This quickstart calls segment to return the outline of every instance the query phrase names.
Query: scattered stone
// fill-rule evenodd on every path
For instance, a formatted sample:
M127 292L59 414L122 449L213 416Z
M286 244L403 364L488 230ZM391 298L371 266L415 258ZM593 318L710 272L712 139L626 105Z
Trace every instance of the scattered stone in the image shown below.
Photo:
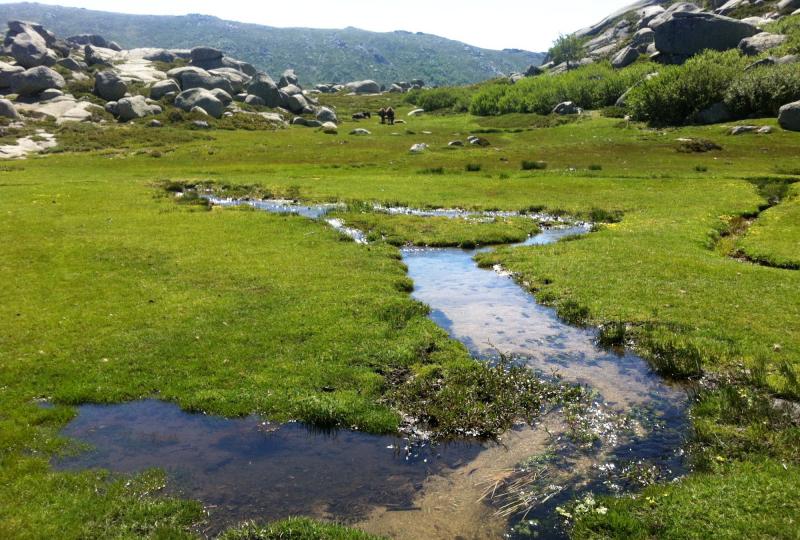
M110 44L104 37L96 34L81 34L65 38L67 43L79 46L91 45L97 47L111 49Z
M108 70L96 72L94 90L95 94L107 101L117 101L126 95L128 89L127 84L122 80L116 72Z
M36 136L30 136L19 139L16 144L0 146L0 159L24 159L28 154L42 151L46 149L54 147L57 143L54 136L41 130L37 130Z
M337 125L331 122L326 122L322 124L321 129L325 134L338 134L338 129Z
M104 109L105 111L114 116L118 116L118 103L115 101L110 101L105 104Z
M110 49L106 49L89 45L84 46L84 57L86 62L89 66L98 65L102 65L110 67L112 66L115 58L117 58L117 52Z
M221 68L208 70L210 74L222 77L228 80L233 88L234 92L239 93L243 92L247 84L251 81L252 77L244 73L233 68L225 67Z
M207 121L203 120L195 120L191 122L192 126L199 129L210 129L210 125Z
M159 120L155 119L153 119L148 123L148 127L155 128L159 128L163 126L163 125Z
M731 128L727 133L734 136L749 133L755 132L759 129L758 126L748 125L743 125L739 126L735 126Z
M429 148L427 144L425 143L418 143L413 145L410 149L410 152L415 153L421 153L428 149Z
M208 90L219 89L223 90L229 95L235 94L233 87L229 81L224 77L213 75L201 69L196 69L191 71L185 71L180 74L181 89L186 90L197 88L202 88Z
M321 128L324 124L318 120L307 119L302 117L296 117L291 120L291 125L296 125L306 127L317 128Z
M349 135L362 136L370 135L372 134L369 130L361 128L357 128L350 131Z
M771 126L761 126L756 132L759 134L771 134L773 131L773 127Z
M424 109L420 108L411 111L406 115L410 117L415 117L423 115L425 113Z
M448 144L448 146L453 147L463 147L464 145L463 141L457 140L453 140L455 141L450 141Z
M785 14L791 14L796 10L800 9L800 0L781 0L777 5L777 9L780 13Z
M191 62L194 64L210 61L221 59L224 55L219 49L203 46L192 48L191 51Z
M470 145L476 146L487 147L492 146L489 140L485 138L476 136L470 136L466 139Z
M533 77L541 75L545 72L544 71L541 67L534 65L530 65L523 74L526 77Z
M778 120L783 129L793 131L800 131L800 101L796 101L785 105L780 108Z

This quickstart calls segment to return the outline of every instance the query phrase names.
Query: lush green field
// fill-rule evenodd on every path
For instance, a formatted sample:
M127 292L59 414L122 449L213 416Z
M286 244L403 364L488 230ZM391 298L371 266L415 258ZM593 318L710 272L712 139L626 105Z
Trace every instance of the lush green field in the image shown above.
M288 418L386 432L398 425L387 374L408 368L420 373L455 373L451 384L473 386L482 382L464 348L448 339L408 295L410 284L395 247L383 241L360 247L319 223L239 209L208 209L203 205L179 204L162 189L165 182L208 182L312 201L376 202L414 206L546 211L584 216L621 216L622 220L578 241L487 256L523 274L547 302L580 306L587 321L629 321L632 336L652 358L679 358L677 364L742 375L740 368L750 368L748 381L766 392L796 396L800 332L800 273L737 261L713 248L727 217L755 213L765 201L748 177L792 178L800 136L780 130L769 136L727 137L721 127L655 130L613 119L594 117L543 129L541 118L518 114L500 121L459 115L406 118L407 106L399 111L407 125L386 126L362 122L374 135L357 138L346 133L357 124L348 121L334 137L303 127L275 131L191 130L179 125L152 130L141 125L111 126L89 137L83 128L62 128L63 152L0 166L0 235L6 248L0 263L0 537L166 537L192 533L190 526L203 519L196 504L149 497L163 480L155 474L129 485L96 473L54 473L47 458L64 447L56 432L73 414L70 404L117 402L151 395L177 402L186 409L236 415L257 412L279 420ZM534 230L529 222L474 225L476 232L450 222L354 213L344 219L401 242L447 244L520 239ZM669 488L685 498L692 489L731 490L747 505L757 493L773 493L770 464L742 465L758 489L733 481L737 475L709 475ZM789 200L762 215L742 242L746 251L752 241L778 253L778 244L798 239L788 216L797 205ZM679 152L684 137L712 139L724 149L706 153ZM477 131L492 143L487 147L448 148L447 143ZM342 115L384 102L335 97ZM753 526L768 536L775 521L753 502ZM794 455L759 451L730 458L750 461L765 453L796 463ZM787 500L797 487L797 474L781 476ZM522 161L545 161L544 170L522 170ZM430 150L415 156L408 148L423 141ZM38 407L40 398L59 404L51 410ZM634 512L637 503L620 503L620 511ZM762 227L773 234L768 241L755 234ZM466 164L480 164L480 172L465 172ZM447 413L459 417L459 402Z
M772 266L800 270L800 186L796 184L790 188L790 192L783 203L764 212L748 231L745 237L741 239L738 246L745 255L755 261Z

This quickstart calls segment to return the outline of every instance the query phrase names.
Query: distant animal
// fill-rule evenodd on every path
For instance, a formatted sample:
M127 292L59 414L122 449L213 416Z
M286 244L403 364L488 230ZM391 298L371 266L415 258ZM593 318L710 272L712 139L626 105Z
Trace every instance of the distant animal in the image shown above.
M394 125L395 121L395 112L393 108L392 107L388 107L385 112L386 114L386 118L388 122L389 125Z
M371 119L371 113L368 111L361 111L363 112L358 112L352 115L352 120L358 121L357 120Z

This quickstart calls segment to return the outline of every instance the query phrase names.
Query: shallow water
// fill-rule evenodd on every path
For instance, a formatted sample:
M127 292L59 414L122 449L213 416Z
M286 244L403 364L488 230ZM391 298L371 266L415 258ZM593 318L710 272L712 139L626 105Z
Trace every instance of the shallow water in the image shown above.
M481 451L480 445L455 443L434 448L415 446L412 453L406 452L407 441L393 436L379 436L350 431L320 432L299 423L270 424L256 417L233 419L184 412L176 405L156 400L145 400L118 405L87 405L79 407L79 416L65 428L62 434L91 444L94 449L60 461L57 466L62 469L104 468L127 473L157 467L168 471L168 492L200 500L210 509L212 534L227 525L246 519L273 520L299 514L351 522L364 518L371 509L378 506L399 510L413 508L413 499L423 480L429 475L467 463Z
M109 406L81 406L77 418L66 427L65 434L93 445L95 449L57 463L60 468L102 467L126 473L159 466L169 473L168 491L202 501L209 508L210 534L243 519L272 520L298 514L352 523L367 531L399 538L497 538L503 535L509 521L495 510L503 503L483 498L488 487L514 478L515 465L529 456L549 453L557 456L547 479L561 491L528 513L527 519L539 520L539 537L560 537L563 533L554 517L553 507L586 491L614 492L631 486L622 470L637 462L657 469L663 478L673 478L684 470L679 450L686 429L685 394L680 387L667 385L635 354L608 352L595 346L595 331L567 326L505 273L478 268L473 258L476 250L408 248L401 252L415 286L413 297L431 306L431 318L482 359L508 354L549 376L556 372L567 381L585 384L599 393L584 422L596 439L587 450L571 442L559 412L545 416L538 428L522 427L503 436L503 445L455 444L433 448L424 445L407 452L408 441L348 431L320 434L300 424L273 425L256 418L226 419L182 412L177 406L153 400ZM246 201L258 209L322 219L333 205L303 206L284 201ZM586 227L548 229L520 245L546 245L566 236L588 232ZM442 216L461 217L460 211L442 210ZM341 231L345 224L328 223Z

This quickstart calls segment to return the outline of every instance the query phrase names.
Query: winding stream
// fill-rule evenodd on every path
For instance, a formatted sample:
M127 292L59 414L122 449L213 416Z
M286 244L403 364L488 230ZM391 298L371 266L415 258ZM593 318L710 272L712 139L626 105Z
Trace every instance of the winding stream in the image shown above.
M413 297L431 306L431 318L483 360L505 353L550 377L555 372L566 380L586 385L596 392L588 413L579 420L590 440L584 445L567 436L571 423L561 411L548 414L534 427L521 426L504 435L501 444L456 443L434 447L410 444L408 440L348 431L320 432L298 423L271 424L258 418L229 419L186 413L174 405L154 400L107 406L81 405L77 418L65 428L64 434L92 445L93 449L55 463L61 469L105 468L126 473L159 466L168 472L167 492L201 500L209 510L208 536L245 519L268 521L299 514L339 521L394 538L501 538L516 524L512 537L533 532L544 538L564 535L554 507L586 492L613 493L636 487L643 478L671 479L684 472L680 449L687 426L685 391L658 378L641 358L627 352L607 351L595 346L595 331L567 326L505 273L479 268L473 259L477 252L458 249L406 248L401 252L415 286ZM285 201L247 201L266 212L295 213L321 220L332 206L298 206ZM524 483L537 503L528 512L503 513L516 487ZM587 232L585 227L548 229L521 244L531 246L552 243L568 235ZM546 456L534 482L528 484L518 464L534 456ZM358 233L328 219L329 224L361 241ZM446 214L424 213L462 218L463 211L443 210ZM214 201L220 204L242 204L235 201Z

